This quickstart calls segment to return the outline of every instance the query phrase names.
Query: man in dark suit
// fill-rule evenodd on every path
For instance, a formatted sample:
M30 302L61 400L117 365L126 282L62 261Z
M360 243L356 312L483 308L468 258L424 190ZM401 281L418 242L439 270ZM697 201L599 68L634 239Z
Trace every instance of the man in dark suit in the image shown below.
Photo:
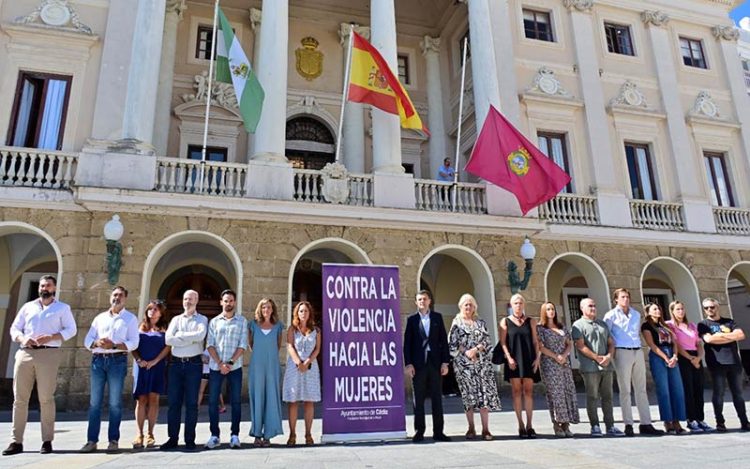
M404 342L404 359L406 367L406 372L412 379L413 385L415 433L412 439L414 443L424 441L425 423L425 415L424 404L426 397L430 396L432 408L433 426L433 440L438 441L450 441L450 438L443 433L444 423L441 392L442 388L442 377L448 373L448 363L450 359L448 348L447 335L441 314L430 310L432 298L428 290L420 290L416 296L416 303L418 311L407 319Z

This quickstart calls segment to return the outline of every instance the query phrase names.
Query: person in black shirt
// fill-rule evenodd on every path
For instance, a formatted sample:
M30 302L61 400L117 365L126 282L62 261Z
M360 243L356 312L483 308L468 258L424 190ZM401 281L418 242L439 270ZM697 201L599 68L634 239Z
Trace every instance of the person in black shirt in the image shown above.
M718 301L712 298L705 298L702 303L706 318L698 324L698 332L705 344L705 356L707 367L711 374L713 383L713 392L712 401L717 424L716 431L723 432L727 431L723 414L723 397L725 389L725 382L728 382L734 405L741 424L741 431L750 431L745 404L742 393L742 375L743 371L738 348L738 342L745 339L745 334L735 323L732 319L720 317Z

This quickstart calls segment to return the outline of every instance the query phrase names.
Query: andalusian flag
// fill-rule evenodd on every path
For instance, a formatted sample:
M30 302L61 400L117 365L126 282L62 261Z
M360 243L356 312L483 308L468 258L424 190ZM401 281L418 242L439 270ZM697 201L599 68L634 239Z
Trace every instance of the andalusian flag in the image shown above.
M401 126L405 128L420 130L429 134L428 130L423 124L414 106L407 93L378 50L361 36L352 31L353 39L348 97L350 101L370 104L385 112L399 115Z
M219 25L216 49L217 58L216 63L216 80L227 83L233 84L240 112L247 132L254 133L259 121L262 106L264 98L264 92L250 65L250 63L233 31L229 22L221 9L218 9Z

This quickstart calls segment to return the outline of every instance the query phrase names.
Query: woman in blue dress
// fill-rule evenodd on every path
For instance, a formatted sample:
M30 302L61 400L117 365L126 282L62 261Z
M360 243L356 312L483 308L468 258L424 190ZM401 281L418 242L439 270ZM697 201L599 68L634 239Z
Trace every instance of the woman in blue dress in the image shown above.
M172 348L165 344L165 333L167 324L165 315L167 307L159 300L153 300L148 305L144 319L139 327L139 347L131 353L135 359L135 365L133 366L134 382L133 396L136 401L136 418L138 433L133 442L133 449L141 449L145 446L150 448L156 445L153 432L157 420L159 405L159 396L165 392L165 380L166 358ZM146 419L148 419L148 434L144 441L143 427Z
M279 354L282 342L282 334L284 326L279 322L277 306L270 298L263 298L257 305L254 315L254 320L249 322L249 345L252 351L249 369L249 386L250 408L252 424L250 435L255 437L254 446L270 447L270 439L283 433L282 424L280 385L281 372Z
M289 404L289 419L290 435L286 445L291 446L296 445L296 423L298 412L298 403L303 401L304 409L305 433L305 445L313 445L314 441L311 435L311 430L314 414L314 402L319 402L321 398L320 374L317 359L321 346L321 339L320 330L315 326L312 307L308 301L300 301L293 310L293 322L287 332L287 347L288 355L283 386L283 400Z

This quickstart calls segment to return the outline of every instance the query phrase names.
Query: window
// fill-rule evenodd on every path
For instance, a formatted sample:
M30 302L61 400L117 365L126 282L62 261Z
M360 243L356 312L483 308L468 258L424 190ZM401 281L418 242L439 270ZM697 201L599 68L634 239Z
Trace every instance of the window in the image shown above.
M470 33L468 29L461 37L459 41L459 58L461 66L463 66L463 50L464 42L467 41L467 52L466 56L467 62L471 57L471 46Z
M7 145L52 150L60 150L62 146L63 135L72 77L22 71L20 73L10 120L10 127L7 141Z
M213 26L199 25L198 28L195 58L206 60L210 60L213 38Z
M523 18L525 37L530 39L534 39L551 42L554 42L552 31L550 13L526 9L523 9Z
M684 65L699 68L707 69L707 67L702 42L703 41L680 37L680 44Z
M226 148L218 147L206 147L206 161L225 162L227 161L227 156L228 152ZM188 145L188 158L194 160L202 160L202 145Z
M398 77L400 82L404 85L411 85L409 70L409 58L407 55L403 55L399 54L397 57L398 67Z
M730 207L734 206L734 202L732 194L730 181L729 181L723 154L719 153L710 153L706 152L704 155L704 161L711 194L712 204L715 206Z
M632 56L635 55L632 43L631 35L629 26L606 23L604 24L608 51L611 53Z
M545 133L538 133L538 139L539 147L542 152L549 157L561 168L569 175L571 175L568 159L566 145L565 134ZM571 193L572 189L571 182L560 192L567 193Z
M625 147L631 190L633 199L652 200L658 200L653 168L648 146L647 145L626 143Z
M402 165L404 169L406 174L414 174L414 164L407 163L403 163Z

